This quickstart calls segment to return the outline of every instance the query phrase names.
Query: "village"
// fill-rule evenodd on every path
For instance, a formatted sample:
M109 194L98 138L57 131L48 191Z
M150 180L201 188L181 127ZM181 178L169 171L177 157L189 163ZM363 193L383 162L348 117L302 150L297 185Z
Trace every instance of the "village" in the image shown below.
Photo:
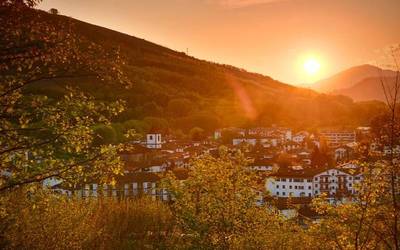
M96 183L88 183L74 189L65 189L61 183L52 187L55 191L69 195L74 195L82 198L103 196L123 198L131 198L147 195L162 201L170 201L171 197L166 189L160 187L160 181L166 172L172 171L178 179L184 180L188 175L191 161L205 154L218 157L220 147L224 147L231 152L241 151L247 159L249 169L256 172L260 179L262 189L257 190L259 198L256 203L261 204L271 200L285 215L290 216L294 211L291 206L300 206L300 211L310 217L316 214L308 208L313 198L324 195L330 203L337 203L350 202L357 191L356 187L363 179L363 169L359 162L367 150L369 157L381 158L392 154L389 146L380 144L376 138L372 135L370 127L359 127L354 130L322 130L317 133L312 133L305 131L294 132L288 128L274 126L245 129L239 128L227 128L216 130L213 136L201 141L185 140L178 140L154 130L145 135L144 140L132 142L126 151L121 152L120 156L124 163L124 174L118 178L115 185L100 185ZM398 155L400 147L396 146L393 153Z

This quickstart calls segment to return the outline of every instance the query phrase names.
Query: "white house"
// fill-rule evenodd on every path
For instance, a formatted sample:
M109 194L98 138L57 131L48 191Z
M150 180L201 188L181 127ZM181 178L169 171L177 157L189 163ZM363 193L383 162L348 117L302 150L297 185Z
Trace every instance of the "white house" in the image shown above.
M303 134L296 134L296 135L292 137L292 141L297 143L301 143L305 140L306 136Z
M276 173L272 174L270 178L267 179L266 184L266 188L272 196L279 197L312 197L314 193L313 192L313 180L314 172L307 170L300 166L291 166L286 168L280 168Z
M162 146L161 133L155 132L151 132L146 135L146 147L149 148L156 149L160 149Z
M250 145L255 146L257 143L257 139L255 138L234 138L233 140L232 138L232 143L234 146L244 143L246 143Z
M348 153L346 148L344 147L339 147L334 150L334 158L336 161L344 159L348 157Z
M321 193L325 193L332 197L336 196L337 197L345 197L355 193L354 184L362 179L361 178L358 173L353 175L347 171L340 169L336 168L332 168L324 171L314 176L313 183L314 195L320 195Z

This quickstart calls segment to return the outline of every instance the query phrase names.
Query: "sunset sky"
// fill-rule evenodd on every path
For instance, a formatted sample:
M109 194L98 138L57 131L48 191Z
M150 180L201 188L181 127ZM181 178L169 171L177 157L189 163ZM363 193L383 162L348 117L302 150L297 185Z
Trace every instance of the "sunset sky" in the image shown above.
M284 82L295 84L309 83L325 77L352 66L370 62L379 57L378 51L392 44L400 42L400 0L394 0L111 0L44 0L39 7L45 10L56 7L62 14L142 38L178 51L189 51L190 55L206 60L229 64L267 75Z

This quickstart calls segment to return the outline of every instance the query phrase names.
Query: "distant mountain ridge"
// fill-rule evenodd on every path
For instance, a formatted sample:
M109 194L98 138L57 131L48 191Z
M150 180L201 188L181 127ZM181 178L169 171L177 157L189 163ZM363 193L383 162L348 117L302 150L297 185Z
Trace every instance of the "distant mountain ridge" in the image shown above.
M356 101L360 101L377 100L384 101L384 94L381 85L381 79L383 79L389 84L395 81L396 72L391 70L385 70L372 65L366 64L364 65L356 66L343 71L323 80L317 82L312 85L312 89L322 92L340 95L344 95L350 97Z
M361 101L376 100L385 101L385 97L381 81L383 80L386 87L390 86L391 89L395 82L395 77L373 77L367 78L362 80L354 85L348 88L336 90L332 92L333 94L349 96L356 101Z
M389 77L394 77L396 74L396 72L389 70L383 70L378 67L367 64L358 66L352 67L336 74L328 78L319 81L313 84L312 88L321 92L330 93L328 92L333 92L337 90L346 89L352 87L361 81L370 78L378 78L382 76Z

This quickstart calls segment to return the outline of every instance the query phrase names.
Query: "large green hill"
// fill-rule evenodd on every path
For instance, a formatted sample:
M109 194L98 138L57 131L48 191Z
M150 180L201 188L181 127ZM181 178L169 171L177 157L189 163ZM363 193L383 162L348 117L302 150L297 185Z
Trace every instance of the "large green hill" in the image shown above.
M193 127L200 127L209 132L218 127L231 126L267 126L273 124L289 126L296 128L309 128L323 126L347 126L368 125L370 119L382 109L382 104L375 102L356 103L347 97L323 95L308 89L298 88L275 80L270 77L246 71L238 68L197 59L187 55L135 37L60 15L49 15L49 18L60 18L73 23L78 33L89 40L102 45L106 48L119 48L126 62L124 70L133 83L132 89L127 90L121 87L97 84L85 79L74 79L75 83L85 90L90 92L98 98L104 100L124 99L127 103L127 110L116 119L115 123L127 124L143 131L155 127L171 131L181 130L186 133ZM48 94L58 91L59 85L64 83L44 82L38 88Z

